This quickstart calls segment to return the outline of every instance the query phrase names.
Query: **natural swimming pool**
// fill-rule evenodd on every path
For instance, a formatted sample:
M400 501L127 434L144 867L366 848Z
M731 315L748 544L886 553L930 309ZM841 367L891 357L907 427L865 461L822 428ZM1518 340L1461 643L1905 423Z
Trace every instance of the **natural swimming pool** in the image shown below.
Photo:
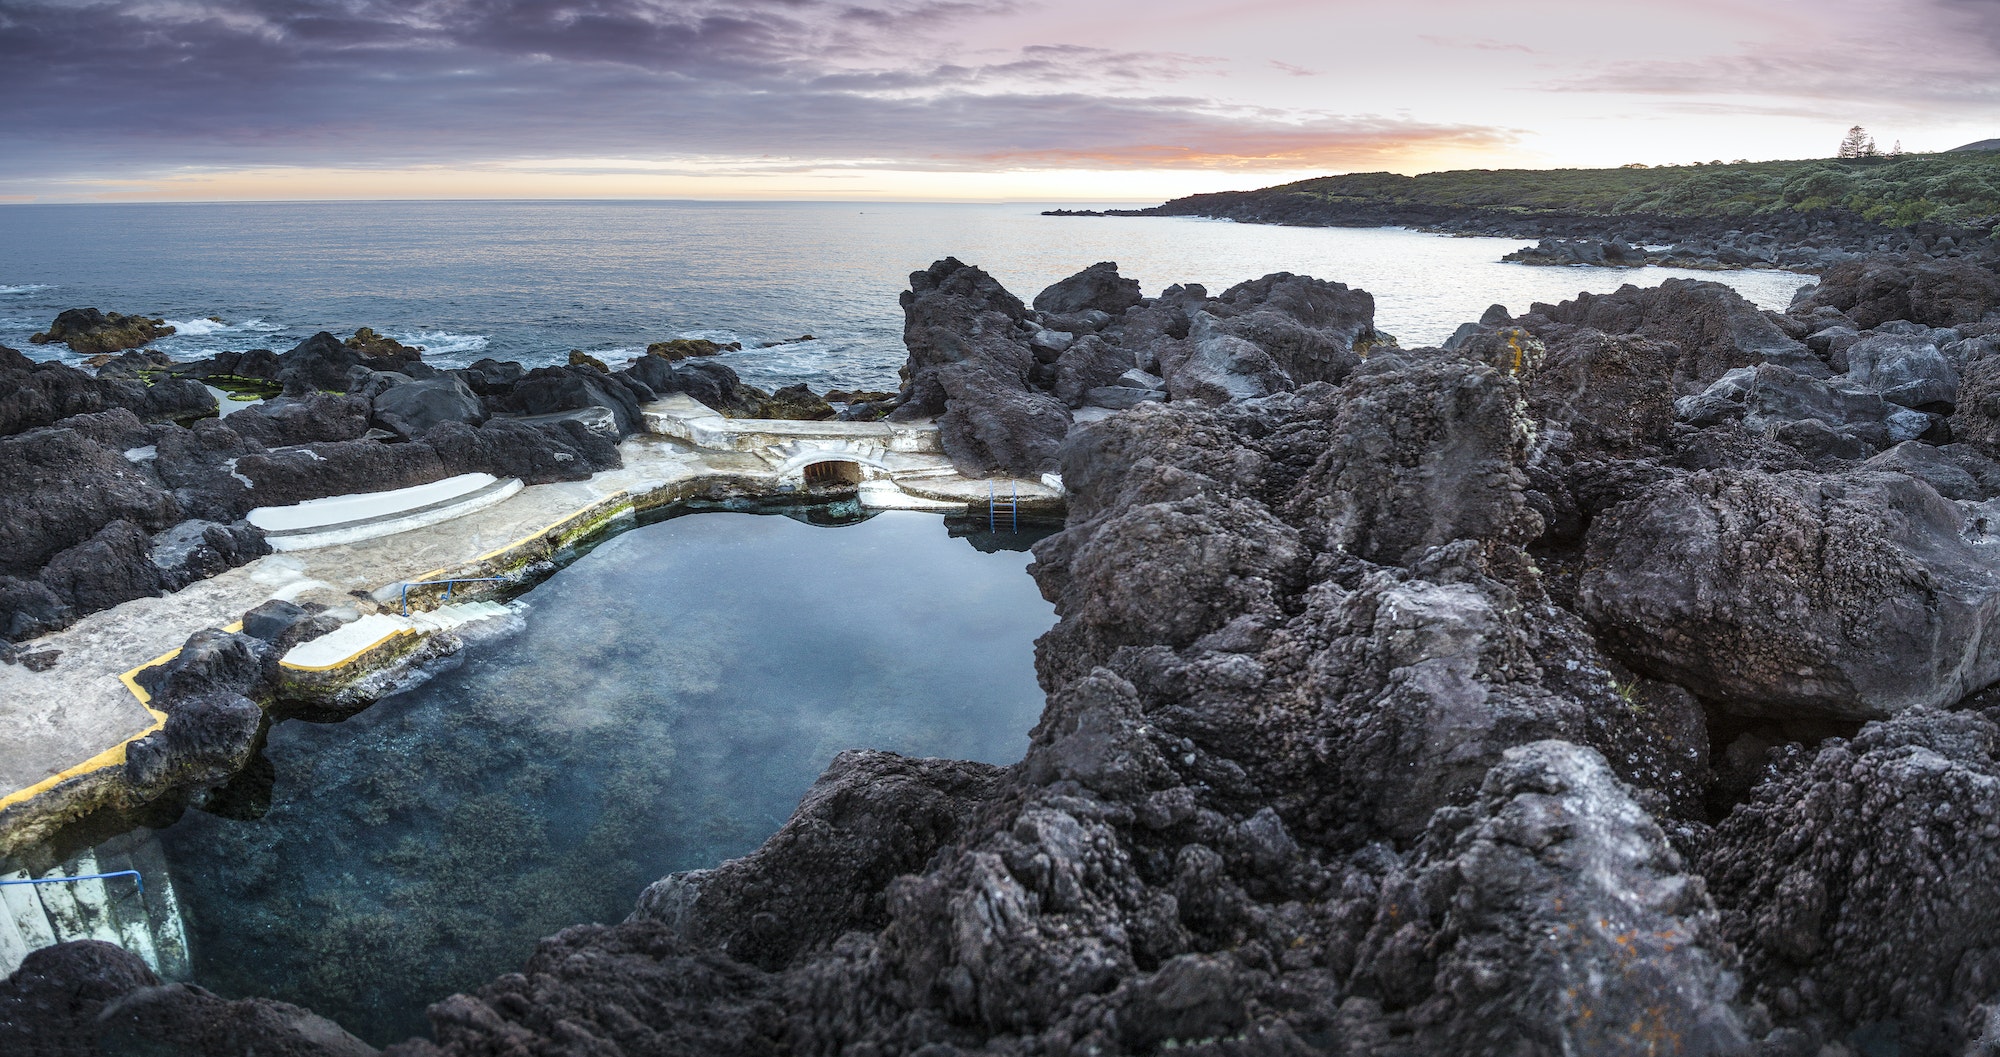
M778 827L836 752L859 747L1005 763L1019 759L1043 702L1033 674L1033 640L1055 620L1027 573L1029 532L954 537L939 516L890 511L856 522L819 507L789 517L720 512L674 517L611 537L521 597L520 614L486 630L427 682L335 724L290 720L273 725L260 761L205 810L189 810L157 832L190 944L194 981L230 997L267 996L307 1005L377 1045L426 1031L425 1005L517 968L539 938L576 922L621 920L651 880L748 852Z

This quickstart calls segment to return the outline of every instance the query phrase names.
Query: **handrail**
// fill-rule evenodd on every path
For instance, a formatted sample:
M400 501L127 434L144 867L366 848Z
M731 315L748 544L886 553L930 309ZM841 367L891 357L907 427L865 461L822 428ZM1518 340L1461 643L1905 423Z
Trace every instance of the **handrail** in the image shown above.
M482 578L460 578L418 581L406 581L401 584L401 615L407 617L409 613L408 604L408 589L413 586L446 585L443 601L448 602L451 597L453 586L460 583L495 582L513 582L507 577L486 577Z
M137 870L121 870L107 873L62 877L31 879L0 880L0 885L32 885L75 882L89 880L107 879L123 876L132 876L137 883L139 894L143 896L143 878Z
M1010 531L1019 532L1019 519L1018 508L1019 504L1018 483L1011 484L1011 499L1002 505L997 498L997 485L989 479L989 533L997 533L997 510L1003 506L1010 511Z

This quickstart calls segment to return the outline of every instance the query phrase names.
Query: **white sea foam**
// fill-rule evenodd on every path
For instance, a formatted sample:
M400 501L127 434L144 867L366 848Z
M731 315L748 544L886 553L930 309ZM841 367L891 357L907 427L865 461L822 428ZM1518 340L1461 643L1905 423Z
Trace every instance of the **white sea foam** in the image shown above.
M420 329L396 333L389 336L404 344L423 347L427 356L444 357L482 352L488 347L489 337L485 335L463 334L440 330L424 330Z
M224 334L259 333L270 333L284 330L282 326L268 323L261 319L254 318L235 323L222 322L206 318L198 318L184 321L168 319L167 323L176 328L177 337L206 337Z
M0 285L0 295L14 295L31 293L54 288L54 284L23 284L21 285Z
M635 362L646 354L645 346L620 346L589 353L610 366L617 368Z

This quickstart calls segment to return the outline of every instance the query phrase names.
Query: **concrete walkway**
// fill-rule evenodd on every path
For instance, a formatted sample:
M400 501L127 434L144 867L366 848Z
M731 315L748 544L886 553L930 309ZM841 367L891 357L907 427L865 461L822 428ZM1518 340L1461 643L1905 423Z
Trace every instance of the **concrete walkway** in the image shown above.
M226 626L269 598L318 603L360 616L396 609L400 583L462 574L583 514L674 493L701 479L726 477L748 485L747 491L777 494L794 489L806 466L817 460L855 462L863 467L862 497L872 506L957 510L985 500L990 488L1028 500L1058 500L1059 482L975 482L956 475L937 450L935 427L924 425L729 421L684 397L647 407L648 434L628 438L620 447L625 466L582 481L532 486L444 523L364 540L270 555L162 598L141 598L85 618L68 629L34 640L33 647L62 651L53 668L38 673L16 664L0 668L0 851L10 826L34 800L62 785L122 767L124 743L158 728L161 719L121 677L170 655L195 631Z

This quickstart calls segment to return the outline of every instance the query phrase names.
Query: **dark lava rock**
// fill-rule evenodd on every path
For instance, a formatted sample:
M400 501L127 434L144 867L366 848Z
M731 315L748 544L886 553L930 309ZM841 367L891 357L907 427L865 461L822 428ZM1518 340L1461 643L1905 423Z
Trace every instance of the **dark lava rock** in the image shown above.
M372 409L375 421L404 439L416 438L443 422L461 422L477 425L485 421L487 414L480 400L463 379L454 374L445 374L436 378L406 383L389 388L373 398Z
M117 451L89 440L74 430L51 428L0 439L0 573L30 576L58 552L81 544L115 521L128 521L145 530L159 530L181 519L177 502Z
M754 417L761 408L764 395L753 387L743 384L734 370L725 364L709 361L694 361L671 369L678 388L661 392L678 391L714 410L731 417Z
M16 641L23 641L69 625L76 617L74 609L39 580L0 575L0 638Z
M1958 371L1933 341L1923 337L1880 334L1867 337L1852 344L1846 351L1848 366L1846 377L1855 383L1880 393L1890 403L1912 408L1933 408L1948 413L1958 400L1961 381Z
M1055 470L1057 448L1072 422L1066 405L1031 384L1037 360L1026 339L1026 308L983 270L948 258L911 275L911 289L901 296L905 315L904 337L909 354L901 405L890 417L899 421L937 415L943 449L960 473L977 478L1001 473L1028 477Z
M264 641L248 634L207 629L190 636L177 656L163 664L147 669L139 678L155 697L155 707L172 713L178 701L223 695L247 695L255 692L262 678L266 645Z
M1033 299L1033 306L1038 312L1062 315L1073 315L1095 310L1116 318L1143 300L1139 281L1119 276L1116 262L1099 262L1046 288Z
M245 407L231 414L223 425L235 434L264 446L271 447L354 440L364 436L371 427L372 403L366 398L357 395L315 393L304 397L278 397Z
M1548 344L1559 344L1563 335L1548 324L1587 327L1613 335L1632 335L1675 344L1680 352L1672 377L1680 393L1697 392L1732 369L1769 362L1788 368L1807 377L1825 378L1833 372L1802 343L1786 334L1753 305L1724 284L1671 278L1657 287L1642 289L1628 285L1609 295L1580 294L1577 299L1554 306L1538 304L1522 323Z
M108 942L79 939L29 952L18 969L0 983L0 1049L12 1057L99 1057L97 1018L106 1006L139 989L159 985L159 979L140 957Z
M1833 739L1782 762L1752 796L1718 825L1701 866L1723 911L1723 930L1742 952L1754 995L1780 1012L1811 1012L1822 1037L1837 1038L1865 1025L1891 1025L1903 1053L1969 1053L1968 1042L1986 1034L2000 968L2000 903L1992 899L1991 880L2000 864L2000 779L1999 730L1983 715L1919 710L1864 727L1851 741Z
M448 475L483 472L502 478L518 478L529 485L587 478L594 473L623 466L615 440L574 422L531 423L508 420L492 420L477 428L460 423L446 423L429 431L422 442L436 452Z
M1732 1003L1738 987L1714 908L1659 826L1633 799L1596 752L1561 742L1541 742L1510 750L1487 774L1474 804L1437 813L1407 874L1393 875L1385 886L1355 976L1383 999L1398 1005L1430 992L1441 1016L1420 1016L1410 1050L1427 1054L1571 1053L1636 1054L1656 1048L1687 1054L1749 1053L1743 1014Z
M229 520L239 519L253 507L288 505L326 496L396 489L440 480L451 475L434 447L418 444L387 444L365 439L247 454L235 459L233 475L249 482L235 502L240 509Z
M1967 444L1932 445L1913 440L1904 442L1866 461L1861 468L1903 473L1923 481L1948 499L1978 502L2000 495L2000 465Z
M102 312L95 308L67 309L58 315L47 331L32 335L29 340L35 344L63 343L74 352L86 355L138 348L162 337L173 335L177 330L161 319Z
M706 339L677 338L661 342L650 343L646 348L647 355L673 362L692 357L714 356L724 352L741 351L742 345L736 342L719 343Z
M10 435L70 418L124 407L145 421L186 420L216 413L214 396L198 383L182 379L162 378L150 385L140 379L96 378L74 368L55 363L36 364L7 349L8 356L0 357L0 435Z
M1952 436L1992 458L2000 458L2000 357L1975 361L1966 370L1961 379L1955 413L1951 418Z
M1675 407L1680 419L1699 428L1726 421L1739 423L1756 434L1811 420L1845 440L1833 446L1834 453L1849 459L1864 458L1894 444L1923 435L1931 427L1929 416L1886 402L1879 393L1845 378L1816 379L1771 363L1731 370L1697 395L1680 398Z
M518 363L496 361L490 358L481 358L468 367L456 372L475 393L483 397L503 392L526 375L526 369Z
M278 357L279 367L276 380L282 384L285 395L299 397L328 392L343 393L365 389L375 372L408 372L420 364L420 351L386 340L343 343L328 332L319 332Z
M1936 258L1875 258L1841 261L1825 271L1808 304L1836 308L1852 318L1859 329L1870 329L1888 321L1901 320L1938 327L1977 322L2000 304L2000 277L1991 269L1971 262Z
M593 368L565 367L535 368L513 384L505 393L487 397L491 410L533 415L541 415L592 407L603 407L613 411L621 438L641 430L641 405L655 395L649 388L633 386L623 375L608 375Z
M1172 399L1218 404L1261 397L1295 388L1292 379L1268 352L1257 344L1218 327L1214 317L1204 312L1194 313L1185 340L1161 344L1157 349L1157 362Z
M226 524L188 519L161 532L152 537L150 560L160 571L162 589L170 592L270 553L270 548L263 531L245 522Z
M1066 406L1051 396L1018 385L1010 374L982 367L963 365L938 371L934 378L946 396L947 408L938 419L941 446L958 473L975 478L1000 475L1029 477L1056 470L1058 446L1073 422Z
M946 395L939 374L951 368L987 368L1025 391L1036 360L1019 325L1025 321L1026 307L983 270L948 257L910 276L911 288L900 296L905 316L904 338L910 357L904 369L903 404L897 415L903 419L941 415L946 409Z
M1518 328L1509 328L1499 338L1522 350L1522 357L1541 361L1528 375L1525 390L1531 418L1565 432L1564 447L1568 452L1627 458L1657 453L1668 445L1674 421L1674 389L1662 365L1672 361L1676 349L1663 343L1632 336L1609 336L1588 328L1567 336L1553 348L1539 349L1540 341Z
M1521 547L1541 533L1543 520L1525 502L1526 477L1521 471L1533 427L1521 413L1521 391L1513 376L1489 366L1439 358L1404 370L1365 372L1344 389L1329 448L1312 469L1300 495L1329 544L1367 560L1389 564L1408 564L1429 548L1460 539L1490 540Z
M668 359L654 356L641 356L616 373L621 376L644 386L658 398L682 391L683 383Z
M784 827L753 854L710 869L677 874L652 885L641 895L633 919L659 922L692 942L727 949L735 959L766 967L780 967L802 951L826 946L854 928L878 928L887 921L888 905L881 893L898 876L919 871L937 850L958 839L977 805L995 793L1002 771L990 765L948 760L915 760L872 750L851 750L838 754ZM772 862L787 870L806 864L829 882L773 894L761 879ZM760 926L778 916L790 926L780 931ZM850 893L871 893L858 903Z
M1394 339L1374 329L1374 298L1366 292L1338 283L1280 272L1234 285L1205 307L1208 314L1217 319L1216 330L1251 342L1266 352L1297 386L1317 381L1339 383L1372 347L1395 345Z
M311 618L312 614L303 607L285 600L275 598L262 603L244 614L242 622L244 635L266 643L276 643L294 626L300 622Z
M1968 539L1965 514L1925 483L1900 474L1858 472L1836 475L1711 471L1655 483L1645 495L1601 515L1591 527L1578 607L1609 646L1633 667L1686 687L1726 712L1752 716L1851 719L1877 718L1917 707L1950 704L2000 678L2000 659L1986 639L2000 612L2000 574L1976 532Z
M779 389L763 400L755 417L762 419L799 420L826 420L835 417L834 408L827 401L816 394L807 386L802 383Z
M206 360L174 365L168 369L174 376L206 381L212 380L225 381L248 379L276 381L281 365L277 355L269 349L254 349L240 352L234 351L220 352Z
M220 787L242 769L254 753L263 730L264 712L255 702L236 694L220 693L196 697L180 697L172 703L162 729L128 744L123 776L144 795L161 795L170 790L199 791Z
M288 1003L262 998L227 1000L196 986L181 983L139 988L107 1004L97 1019L104 1052L139 1052L198 1057L220 1054L255 1054L267 1057L373 1057L380 1052L325 1018Z
M52 557L41 573L41 581L63 601L80 612L95 612L135 598L162 595L167 587L162 569L153 562L148 533L130 522L121 520L109 523L93 537Z
M1056 398L1073 408L1082 406L1089 391L1115 384L1124 374L1134 369L1134 360L1129 350L1093 334L1084 336L1062 352L1055 362L1055 375L1051 388Z
M382 335L367 327L362 327L342 343L346 347L354 350L369 358L406 361L418 358L425 349L421 346L409 346Z
M1645 250L1617 240L1555 238L1541 240L1537 245L1512 251L1502 256L1501 261L1534 265L1557 266L1642 267L1651 262Z

